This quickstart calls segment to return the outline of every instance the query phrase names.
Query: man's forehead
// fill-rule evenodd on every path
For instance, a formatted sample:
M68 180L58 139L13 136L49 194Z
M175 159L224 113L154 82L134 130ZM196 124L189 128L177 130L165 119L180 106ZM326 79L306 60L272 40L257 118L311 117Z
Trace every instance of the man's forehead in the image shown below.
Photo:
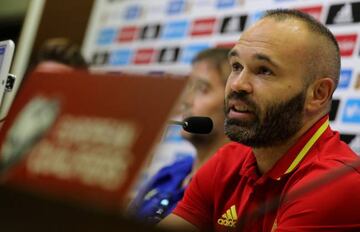
M286 19L281 21L271 18L263 18L244 31L239 40L245 40L254 39L265 42L266 41L274 43L279 42L286 40L290 40L296 38L300 36L306 36L308 31L304 23L298 20L294 19Z
M291 53L295 54L307 48L308 42L308 33L305 25L301 22L294 20L290 20L278 21L271 18L266 18L259 21L252 26L242 34L236 45L233 50L233 51L237 49L238 53L240 48L254 48L255 50L259 50L266 51L270 53L274 51L288 55L285 53Z

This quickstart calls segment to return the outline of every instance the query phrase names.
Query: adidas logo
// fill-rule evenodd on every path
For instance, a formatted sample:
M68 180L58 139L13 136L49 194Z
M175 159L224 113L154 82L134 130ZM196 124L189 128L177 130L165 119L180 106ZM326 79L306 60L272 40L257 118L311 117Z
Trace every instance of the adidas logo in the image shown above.
M217 220L218 225L219 224L227 227L231 227L235 228L238 219L235 205L233 205L221 216L222 217Z

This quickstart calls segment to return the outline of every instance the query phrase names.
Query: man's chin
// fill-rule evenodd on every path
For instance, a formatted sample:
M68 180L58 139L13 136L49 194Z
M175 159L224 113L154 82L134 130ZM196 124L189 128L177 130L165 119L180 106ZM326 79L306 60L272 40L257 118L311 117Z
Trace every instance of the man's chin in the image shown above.
M244 143L248 143L245 141L251 140L254 135L254 131L249 128L249 127L242 125L227 124L226 126L225 124L225 133L230 140L244 144Z

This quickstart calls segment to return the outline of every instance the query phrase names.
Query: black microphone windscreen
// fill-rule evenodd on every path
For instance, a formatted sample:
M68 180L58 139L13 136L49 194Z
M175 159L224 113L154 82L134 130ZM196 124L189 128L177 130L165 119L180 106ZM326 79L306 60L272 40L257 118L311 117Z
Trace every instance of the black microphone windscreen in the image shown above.
M188 132L193 133L203 134L207 134L211 132L213 127L213 123L211 119L212 118L206 117L195 116L193 117L189 117L183 120L184 124L183 125L183 129Z

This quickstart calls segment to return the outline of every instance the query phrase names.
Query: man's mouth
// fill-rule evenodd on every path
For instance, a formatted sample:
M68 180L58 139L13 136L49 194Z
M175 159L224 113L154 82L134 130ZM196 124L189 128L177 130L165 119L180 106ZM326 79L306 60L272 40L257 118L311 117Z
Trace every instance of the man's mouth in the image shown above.
M247 106L243 105L239 106L234 105L229 109L235 111L235 112L244 113L251 113L251 111Z
M251 109L248 105L244 104L229 103L229 110L227 116L228 118L242 120L249 120L254 118L255 117L253 109Z

